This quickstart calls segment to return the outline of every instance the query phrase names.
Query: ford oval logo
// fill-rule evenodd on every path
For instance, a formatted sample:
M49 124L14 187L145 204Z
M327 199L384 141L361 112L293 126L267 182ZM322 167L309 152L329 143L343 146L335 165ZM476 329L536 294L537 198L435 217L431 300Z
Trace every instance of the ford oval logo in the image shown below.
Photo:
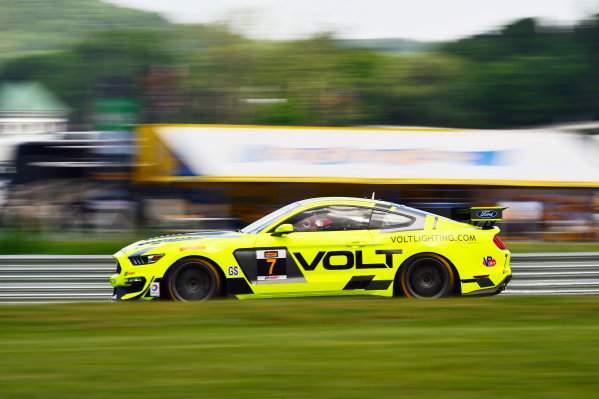
M476 216L480 218L484 218L488 219L495 218L498 214L498 212L494 210L481 210L476 213Z

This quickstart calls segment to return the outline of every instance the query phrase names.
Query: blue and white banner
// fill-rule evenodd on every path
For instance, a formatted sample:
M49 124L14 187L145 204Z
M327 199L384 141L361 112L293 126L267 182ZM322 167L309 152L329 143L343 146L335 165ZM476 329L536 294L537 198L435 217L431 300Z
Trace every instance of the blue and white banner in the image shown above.
M328 128L217 126L153 126L153 131L177 159L177 167L168 173L173 180L268 181L303 181L401 183L555 185L599 187L599 170L597 142L580 135L549 130L523 130L503 131L414 128Z

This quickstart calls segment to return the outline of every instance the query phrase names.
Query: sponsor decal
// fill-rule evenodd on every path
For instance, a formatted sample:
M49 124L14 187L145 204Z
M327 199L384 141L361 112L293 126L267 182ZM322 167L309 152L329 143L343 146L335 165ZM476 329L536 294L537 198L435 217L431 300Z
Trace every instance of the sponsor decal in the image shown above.
M492 256L488 256L484 258L483 257L483 262L484 266L488 267L492 267L496 265L497 262L496 261Z
M323 165L334 164L361 163L379 163L395 165L416 165L445 163L471 165L492 165L499 164L499 157L503 151L450 151L416 148L386 149L361 149L342 147L316 148L309 147L287 148L268 146L256 146L248 148L242 159L245 162L268 162L279 161L310 164L319 164Z
M257 250L256 253L256 258L259 259L270 259L285 258L286 256L286 251L284 250L276 250L270 249L272 250Z
M327 270L345 270L353 268L360 269L389 268L393 268L393 255L402 253L402 249L392 249L388 250L376 250L375 255L384 255L385 263L365 263L363 259L363 251L359 250L354 252L350 251L319 251L312 260L306 259L300 252L294 252L293 254L303 269L307 271L313 271L320 263Z
M488 219L490 219L494 218L498 216L498 212L494 210L481 210L475 213L478 218Z
M264 276L257 276L258 281L274 280L278 280L287 279L287 276L285 275L268 275Z
M228 277L229 276L238 276L239 274L239 266L229 266L227 270Z
M179 250L180 252L196 250L204 250L206 246L202 245L195 245L193 246L189 246L181 247Z
M476 241L476 236L473 234L440 234L410 235L398 235L390 237L391 242L396 243L417 243L440 242L472 242Z
M155 297L159 297L160 295L160 283L158 282L152 282L150 285L150 291L149 289L150 295L150 296Z

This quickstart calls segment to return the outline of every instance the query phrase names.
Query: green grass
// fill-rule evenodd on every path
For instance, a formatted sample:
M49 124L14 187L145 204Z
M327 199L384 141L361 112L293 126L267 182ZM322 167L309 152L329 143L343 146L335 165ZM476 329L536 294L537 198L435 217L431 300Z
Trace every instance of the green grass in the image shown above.
M240 301L225 300L202 303L122 303L0 306L0 398L13 398L261 398L595 398L599 389L599 297L562 297L540 298L490 297L426 301L359 298L326 298Z
M165 234L163 233L124 232L110 233L96 233L90 232L70 233L44 233L37 231L15 230L6 230L0 232L0 254L70 254L74 255L97 254L106 254L111 255L127 245L140 239Z

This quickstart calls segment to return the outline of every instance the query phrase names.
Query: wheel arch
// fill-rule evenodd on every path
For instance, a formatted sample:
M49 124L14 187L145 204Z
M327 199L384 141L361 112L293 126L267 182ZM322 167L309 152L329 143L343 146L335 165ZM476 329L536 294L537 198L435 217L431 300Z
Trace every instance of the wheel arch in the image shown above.
M436 252L429 251L417 253L404 260L400 265L397 270L394 277L393 284L393 296L405 296L400 282L401 278L401 274L403 270L403 266L409 264L418 258L431 255L439 257L446 261L452 270L455 276L452 289L452 296L461 295L461 287L460 276L458 271L454 264L448 257Z
M220 297L225 296L228 290L227 285L227 280L225 274L219 264L210 258L202 255L187 255L177 260L170 265L162 277L163 281L167 281L170 274L176 265L183 263L190 260L201 260L213 266L222 282L219 292L214 297Z

